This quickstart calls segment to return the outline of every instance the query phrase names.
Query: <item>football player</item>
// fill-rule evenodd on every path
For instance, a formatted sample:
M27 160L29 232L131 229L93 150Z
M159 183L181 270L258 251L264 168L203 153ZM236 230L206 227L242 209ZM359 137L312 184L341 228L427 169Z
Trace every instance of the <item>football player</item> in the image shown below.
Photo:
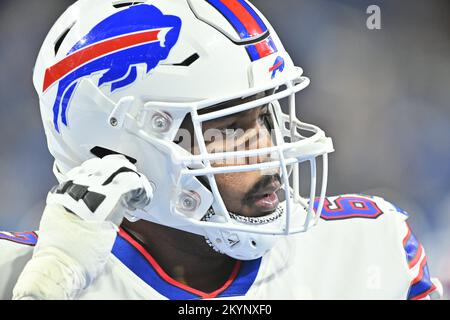
M0 234L0 298L21 299L427 299L441 292L439 281L431 279L424 250L407 225L405 211L378 197L354 194L326 197L328 154L333 151L332 142L319 127L299 121L295 107L295 94L307 87L310 81L292 61L267 19L246 0L204 0L140 1L78 0L58 19L45 40L36 62L33 79L39 98L42 118L50 151L55 159L53 171L60 183L49 192L38 232Z

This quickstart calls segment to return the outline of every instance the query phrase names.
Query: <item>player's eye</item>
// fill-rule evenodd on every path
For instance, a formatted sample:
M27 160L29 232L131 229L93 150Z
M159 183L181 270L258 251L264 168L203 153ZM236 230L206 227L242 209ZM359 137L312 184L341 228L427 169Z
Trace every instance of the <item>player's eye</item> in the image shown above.
M272 124L271 115L268 107L266 104L261 110L258 119L261 122L259 123L263 125L269 130L273 128Z
M231 130L236 130L237 128L237 122L235 121L229 124L224 125L218 128L218 130L222 131Z
M230 138L234 138L240 136L243 132L244 131L241 127L240 129L239 126L237 122L234 122L229 125L219 128L218 129L223 136L223 137Z

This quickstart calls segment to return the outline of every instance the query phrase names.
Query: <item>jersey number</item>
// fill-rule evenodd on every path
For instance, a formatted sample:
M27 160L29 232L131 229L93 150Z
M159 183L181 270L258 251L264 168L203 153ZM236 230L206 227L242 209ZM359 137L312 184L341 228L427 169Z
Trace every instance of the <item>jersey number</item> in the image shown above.
M321 217L326 220L334 220L354 218L364 218L375 219L383 213L374 201L364 197L354 196L340 196L339 198L333 199L326 198L324 202L324 206L322 210ZM316 201L316 207L317 205L317 199Z

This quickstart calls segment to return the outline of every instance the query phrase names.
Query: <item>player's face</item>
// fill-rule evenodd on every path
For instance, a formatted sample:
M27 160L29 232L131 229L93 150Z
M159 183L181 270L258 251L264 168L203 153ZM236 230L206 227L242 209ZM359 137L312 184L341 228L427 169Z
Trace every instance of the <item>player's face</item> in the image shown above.
M267 171L258 170L234 173L215 174L215 177L219 191L226 206L229 211L245 216L263 216L274 212L279 202L278 192L280 188L281 179L277 170ZM202 127L207 148L209 153L266 148L273 145L271 131L270 116L266 105L253 109L203 123ZM257 157L235 158L211 162L214 167L232 166L258 163L270 160L266 155ZM199 155L199 147L193 138L191 152ZM188 122L186 120L183 126L193 133L192 127L186 126ZM224 109L227 105L220 105L213 109ZM249 101L256 97L245 99Z

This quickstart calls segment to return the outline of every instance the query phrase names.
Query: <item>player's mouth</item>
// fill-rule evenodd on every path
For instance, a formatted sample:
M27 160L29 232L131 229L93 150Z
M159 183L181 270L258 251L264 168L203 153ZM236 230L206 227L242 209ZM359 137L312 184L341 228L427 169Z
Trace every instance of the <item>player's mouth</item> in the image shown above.
M252 206L254 207L255 211L266 214L273 212L278 206L280 201L277 193L280 189L280 183L277 181L275 181L260 191L252 195L249 200L251 200Z

